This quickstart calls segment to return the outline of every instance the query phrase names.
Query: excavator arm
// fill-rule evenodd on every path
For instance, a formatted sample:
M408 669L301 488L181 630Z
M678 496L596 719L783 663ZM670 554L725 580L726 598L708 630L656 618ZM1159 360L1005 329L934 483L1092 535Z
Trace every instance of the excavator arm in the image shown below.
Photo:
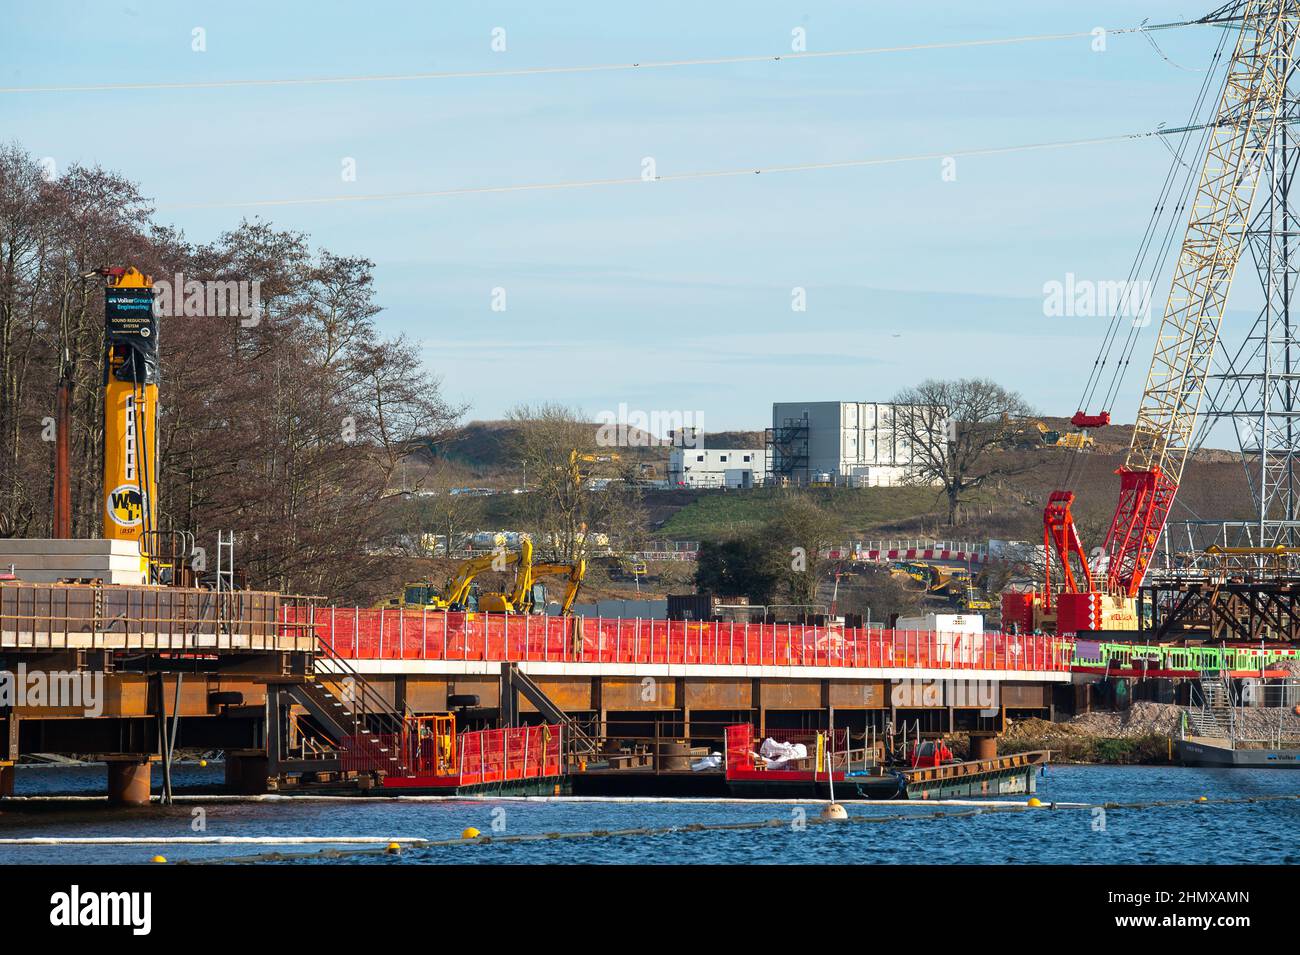
M533 567L533 578L548 575L563 575L568 579L564 598L561 603L561 615L566 616L570 614L585 575L586 567L586 560L580 559L571 564L538 564ZM532 601L530 592L528 600Z
M456 609L464 606L469 596L471 586L474 580L479 574L495 569L504 569L501 564L508 566L519 563L519 553L512 552L507 554L496 553L488 554L473 558L462 563L455 576L449 580L444 590L443 601L446 609Z

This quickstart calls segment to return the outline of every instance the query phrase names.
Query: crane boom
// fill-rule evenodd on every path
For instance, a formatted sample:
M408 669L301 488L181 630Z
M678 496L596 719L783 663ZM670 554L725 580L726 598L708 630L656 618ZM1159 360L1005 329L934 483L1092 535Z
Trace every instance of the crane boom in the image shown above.
M1241 30L1227 73L1191 209L1125 464L1118 471L1121 478L1120 498L1105 541L1108 590L1129 597L1138 592L1182 477L1232 281L1244 244L1252 202L1279 115L1300 32L1300 3L1295 0L1249 0L1241 13Z
M1004 602L1004 620L1025 628L1050 619L1058 631L1137 628L1134 600L1142 583L1181 482L1234 274L1244 246L1256 188L1284 106L1284 95L1300 35L1300 0L1245 0L1233 8L1240 31L1225 77L1196 186L1167 304L1160 325L1128 453L1117 473L1121 478L1119 499L1095 568L1089 566L1071 514L1072 491L1055 491L1044 511L1044 542L1048 549L1045 591L1040 604L1016 594ZM1091 416L1081 409L1073 420L1076 426L1103 426L1109 423L1109 412ZM1062 565L1062 593L1052 595L1052 561ZM1071 560L1084 569L1075 576Z

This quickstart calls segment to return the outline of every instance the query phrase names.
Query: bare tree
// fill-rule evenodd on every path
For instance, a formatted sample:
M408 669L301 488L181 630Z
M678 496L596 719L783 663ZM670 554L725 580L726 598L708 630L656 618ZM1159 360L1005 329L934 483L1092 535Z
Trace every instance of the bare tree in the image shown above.
M782 496L778 516L765 527L763 536L779 549L787 569L784 577L789 597L793 604L811 606L816 604L820 587L832 563L827 553L841 542L846 522L841 515L819 504L805 493L791 489Z
M558 404L548 403L537 407L517 406L507 417L519 428L520 456L528 475L530 487L524 505L540 550L555 560L571 562L587 555L589 549L588 529L596 523L598 501L584 482L582 457L594 440L592 425L584 421L579 411Z
M482 521L485 509L483 499L474 495L453 493L456 487L463 482L459 481L454 469L445 462L441 462L421 485L427 494L419 498L420 522L433 533L444 535L446 542L444 556L453 557L459 541L467 532L472 530Z
M462 410L443 399L437 378L423 367L415 343L380 333L370 261L313 250L307 236L258 220L242 222L210 244L197 246L150 221L151 211L135 184L108 170L72 166L53 178L18 146L0 146L0 534L49 536L52 442L43 439L60 375L71 376L73 534L99 534L103 435L103 292L96 268L129 265L158 278L259 283L260 310L253 322L226 315L169 315L159 319L163 370L159 420L158 501L160 527L191 531L208 543L219 529L236 531L240 565L255 586L369 600L391 561L375 544L409 528L405 513L390 496L393 473L414 443L440 435Z
M964 379L947 381L928 380L915 387L902 390L892 400L896 404L889 429L898 455L908 461L909 483L940 487L947 500L947 525L956 525L959 508L969 494L997 475L1019 473L1028 468L1005 455L992 455L1016 429L1020 420L1034 413L1024 398L988 379Z

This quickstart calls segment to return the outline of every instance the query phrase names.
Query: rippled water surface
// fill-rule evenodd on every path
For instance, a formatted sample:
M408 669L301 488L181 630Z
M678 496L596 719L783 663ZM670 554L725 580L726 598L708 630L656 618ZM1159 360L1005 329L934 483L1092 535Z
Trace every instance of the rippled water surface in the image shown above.
M1091 864L1200 863L1223 864L1300 862L1300 801L1288 800L1225 805L1211 803L1124 810L1053 809L946 819L920 819L939 808L933 802L899 807L850 802L851 815L899 817L896 822L799 828L787 824L762 830L716 831L410 849L397 856L359 856L345 860L369 864L460 863L1042 863ZM509 800L286 800L205 804L206 832L194 832L194 805L121 810L90 803L34 812L10 805L0 809L0 837L141 836L168 838L191 836L351 836L453 838L472 825L486 834L522 834L774 820L791 823L800 807L813 819L821 806L764 803L531 801ZM1209 770L1168 767L1062 767L1052 767L1037 781L1043 802L1129 802L1200 797L1239 798L1300 792L1300 772L1273 770ZM323 846L90 846L0 845L0 863L136 864L161 852L170 861L229 858L267 852L315 853ZM16 794L103 793L103 767L53 768L19 768ZM221 766L178 768L178 787L220 783Z

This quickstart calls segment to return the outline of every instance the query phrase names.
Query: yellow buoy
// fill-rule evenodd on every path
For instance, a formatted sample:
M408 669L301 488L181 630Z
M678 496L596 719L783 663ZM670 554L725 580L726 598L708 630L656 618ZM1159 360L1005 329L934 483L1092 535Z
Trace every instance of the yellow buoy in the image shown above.
M202 768L206 768L208 765L207 759L201 759L199 762L199 766Z
M393 854L400 853L401 847L399 843L395 841L388 843L385 851L389 854Z
M481 833L476 827L467 827L462 833L462 839L474 839L479 837Z
M167 861L165 857L161 855L155 855L151 860L152 863L161 864L165 864Z
M1037 797L1033 797L1028 800L1027 806L1032 807L1040 807L1043 805L1041 801Z
M1208 802L1208 797L1204 796L1202 796L1198 798L1197 802L1203 803Z

